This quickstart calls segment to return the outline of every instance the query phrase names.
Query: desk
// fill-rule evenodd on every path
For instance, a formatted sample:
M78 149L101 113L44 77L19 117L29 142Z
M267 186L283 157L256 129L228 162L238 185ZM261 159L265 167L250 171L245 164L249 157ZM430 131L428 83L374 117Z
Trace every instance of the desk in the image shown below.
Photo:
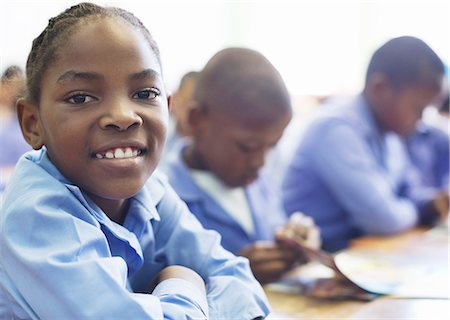
M349 316L362 309L368 303L366 302L354 300L341 301L325 300L310 298L299 295L273 291L269 289L265 289L265 291L271 304L273 312L269 317L269 319L274 320L309 319L307 320L324 319L347 319Z
M403 298L392 296L383 296L371 302L352 300L333 301L310 298L298 294L275 291L266 285L265 291L272 306L273 312L268 319L331 319L349 319L353 320L366 319L396 319L432 320L450 319L450 299L442 299ZM424 229L416 229L399 235L386 237L368 237L354 241L349 251L368 250L393 253L398 252L416 252L425 253L425 259L435 259L441 264L438 266L448 271L448 234L440 233L436 242L436 234L432 234ZM449 287L449 278L448 273L441 281ZM442 237L446 237L444 242Z

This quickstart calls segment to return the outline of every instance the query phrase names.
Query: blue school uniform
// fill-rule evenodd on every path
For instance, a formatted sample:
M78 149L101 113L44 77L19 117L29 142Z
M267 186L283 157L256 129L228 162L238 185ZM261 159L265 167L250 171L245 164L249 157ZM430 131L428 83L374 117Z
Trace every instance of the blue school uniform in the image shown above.
M129 210L123 225L116 224L75 185L62 176L46 155L45 150L37 153L29 153L19 161L16 170L6 190L0 217L0 319L9 319L207 319L250 319L267 316L268 305L264 292L251 273L246 259L234 256L219 245L219 234L204 229L164 180L153 174L140 192L130 199ZM151 294L143 293L153 277L167 265L182 265L194 270L202 276L207 286L207 300L202 296L196 287L183 279L171 279L161 282Z
M432 195L419 192L409 173L410 165L403 141L394 133L383 132L378 126L364 97L360 95L343 105L322 106L323 114L315 119L306 130L287 171L283 184L283 199L285 210L289 213L296 211L301 211L311 216L320 229L323 248L329 251L334 251L347 247L351 239L367 234L392 234L414 227L421 218L420 210Z
M237 254L246 246L251 244L259 240L273 240L276 228L282 226L287 222L287 218L281 204L279 197L276 197L273 190L269 186L269 182L262 176L256 181L245 188L245 194L249 205L254 227L254 233L247 232L231 215L202 189L197 185L182 158L182 152L186 144L179 147L178 157L171 159L167 169L167 173L170 183L182 200L186 202L191 212L195 215L205 228L218 231L222 237L221 244L228 250Z
M407 149L413 165L417 170L420 181L423 185L430 188L445 189L449 189L449 167L450 163L449 154L449 149L450 143L449 138L449 134L439 129L426 124L422 121L418 123L416 130L407 138Z

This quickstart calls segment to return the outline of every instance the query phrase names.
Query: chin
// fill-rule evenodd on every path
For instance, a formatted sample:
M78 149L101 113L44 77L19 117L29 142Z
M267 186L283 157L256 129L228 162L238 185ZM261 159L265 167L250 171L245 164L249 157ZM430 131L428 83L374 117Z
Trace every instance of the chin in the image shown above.
M132 197L138 193L143 187L145 183L127 184L123 183L123 184L116 185L118 184L112 184L106 189L102 192L96 193L100 195L101 195L102 198L114 200L124 200Z

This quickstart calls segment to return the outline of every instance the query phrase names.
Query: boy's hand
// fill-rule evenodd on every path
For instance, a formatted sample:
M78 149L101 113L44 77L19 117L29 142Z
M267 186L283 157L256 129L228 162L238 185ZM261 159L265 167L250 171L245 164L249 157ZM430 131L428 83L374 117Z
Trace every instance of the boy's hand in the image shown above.
M186 267L175 265L172 266L169 266L160 271L158 275L153 281L148 291L152 292L157 285L161 282L168 279L175 278L183 279L190 282L194 285L206 296L206 290L204 280L194 271Z
M439 221L440 222L441 222L448 218L450 208L449 201L449 193L447 190L438 194L432 201L432 205L438 217Z
M289 220L283 228L277 231L275 236L278 241L283 242L283 239L289 239L294 241L300 245L313 249L319 249L321 244L320 235L320 231L314 223L312 218L303 214L298 212L292 214Z
M287 270L291 269L297 259L297 255L292 248L274 243L259 241L244 248L239 254L249 259L252 271L258 281L263 284L278 280Z

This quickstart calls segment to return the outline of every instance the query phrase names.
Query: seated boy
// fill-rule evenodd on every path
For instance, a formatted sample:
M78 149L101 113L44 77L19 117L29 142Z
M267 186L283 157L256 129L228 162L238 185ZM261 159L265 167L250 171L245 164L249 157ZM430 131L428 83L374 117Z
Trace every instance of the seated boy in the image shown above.
M283 183L284 206L287 212L303 211L308 213L320 228L323 248L328 251L336 251L347 247L353 239L368 235L384 235L400 233L421 224L431 224L446 218L448 211L448 194L435 192L431 194L422 193L421 186L411 179L408 155L405 151L404 137L413 131L423 111L440 93L444 70L442 62L433 50L420 39L405 36L389 40L374 52L367 68L364 89L359 95L348 100L331 100L324 109L322 114L308 126L295 152Z
M198 75L198 71L190 71L184 75L181 79L177 90L172 94L169 118L169 124L167 137L162 156L159 164L157 168L165 173L168 160L172 157L176 155L180 141L189 137L190 135L190 131L187 119L189 104L193 94L196 84Z
M170 161L168 171L169 180L176 191L200 221L207 228L217 230L222 236L222 246L235 253L249 258L251 267L257 279L263 283L276 280L285 272L290 269L299 258L292 250L275 240L277 229L283 227L288 219L281 207L279 200L271 189L270 181L258 174L264 163L267 152L276 144L290 120L292 112L290 98L284 83L278 72L268 60L258 52L241 48L229 48L221 51L211 58L199 75L188 118L191 132L191 139L179 149L179 157ZM310 227L305 229L308 240L319 238L311 221L307 219L306 224Z

